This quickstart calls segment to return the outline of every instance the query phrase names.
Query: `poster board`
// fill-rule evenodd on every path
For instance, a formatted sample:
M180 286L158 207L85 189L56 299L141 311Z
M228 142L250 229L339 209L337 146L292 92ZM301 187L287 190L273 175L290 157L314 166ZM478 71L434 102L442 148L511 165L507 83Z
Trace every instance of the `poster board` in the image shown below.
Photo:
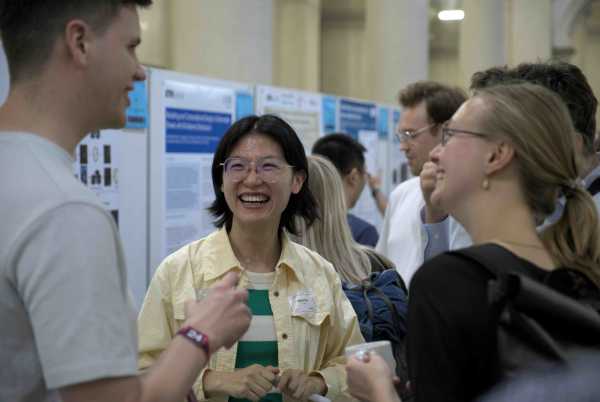
M155 69L152 73L150 92L150 179L149 183L150 205L149 214L150 276L165 257L189 242L200 239L215 230L213 223L214 219L206 209L214 199L211 174L212 159L219 141L230 125L238 119L253 113L254 90L252 85L212 79Z
M308 155L313 145L319 137L323 135L323 121L322 94L270 86L258 85L256 88L256 112L258 115L267 114L273 114L279 116L291 125L298 135Z
M366 148L365 157L366 171L372 173L383 172L384 175L387 170L387 152L380 153L378 126L377 122L378 116L378 108L377 103L347 98L339 98L338 104L339 126L339 130L350 135L361 143ZM365 186L355 206L349 212L371 223L380 231L382 222L382 218L373 199L368 186Z

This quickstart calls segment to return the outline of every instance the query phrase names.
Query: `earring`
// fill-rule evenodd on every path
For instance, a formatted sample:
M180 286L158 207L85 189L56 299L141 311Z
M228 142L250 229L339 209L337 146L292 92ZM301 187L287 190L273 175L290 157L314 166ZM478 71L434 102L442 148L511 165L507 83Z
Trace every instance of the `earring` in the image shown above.
M482 182L482 184L481 186L483 190L489 190L490 186L489 180L486 176Z

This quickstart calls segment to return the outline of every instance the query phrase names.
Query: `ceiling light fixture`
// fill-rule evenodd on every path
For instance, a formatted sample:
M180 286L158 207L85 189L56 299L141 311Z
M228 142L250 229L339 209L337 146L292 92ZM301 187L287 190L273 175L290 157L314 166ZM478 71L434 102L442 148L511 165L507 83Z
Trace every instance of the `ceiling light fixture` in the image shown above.
M438 16L439 20L444 21L459 21L464 19L464 15L465 15L464 11L459 9L455 9L451 10L443 10L438 13Z

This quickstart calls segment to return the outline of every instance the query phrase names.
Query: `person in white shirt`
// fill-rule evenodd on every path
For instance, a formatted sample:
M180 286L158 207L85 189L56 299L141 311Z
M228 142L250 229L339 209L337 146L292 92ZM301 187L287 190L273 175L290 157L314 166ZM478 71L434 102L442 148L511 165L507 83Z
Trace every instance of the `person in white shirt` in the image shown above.
M405 153L413 178L399 185L391 194L385 213L380 237L375 250L386 256L395 264L398 271L408 285L414 273L423 262L424 248L421 212L424 202L418 177L425 162L429 161L429 154L441 141L441 125L448 120L466 99L466 95L462 90L431 81L419 81L408 86L399 93L399 102L403 109L397 131L401 149Z

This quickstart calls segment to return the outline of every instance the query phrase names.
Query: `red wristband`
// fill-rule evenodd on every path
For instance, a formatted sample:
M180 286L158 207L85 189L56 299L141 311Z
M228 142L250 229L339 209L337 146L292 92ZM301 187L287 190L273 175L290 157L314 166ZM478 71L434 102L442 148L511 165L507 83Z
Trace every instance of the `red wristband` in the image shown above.
M202 349L206 354L208 359L210 356L209 340L207 335L195 329L190 326L187 326L180 329L177 333L177 335L181 335L192 342L198 347Z

